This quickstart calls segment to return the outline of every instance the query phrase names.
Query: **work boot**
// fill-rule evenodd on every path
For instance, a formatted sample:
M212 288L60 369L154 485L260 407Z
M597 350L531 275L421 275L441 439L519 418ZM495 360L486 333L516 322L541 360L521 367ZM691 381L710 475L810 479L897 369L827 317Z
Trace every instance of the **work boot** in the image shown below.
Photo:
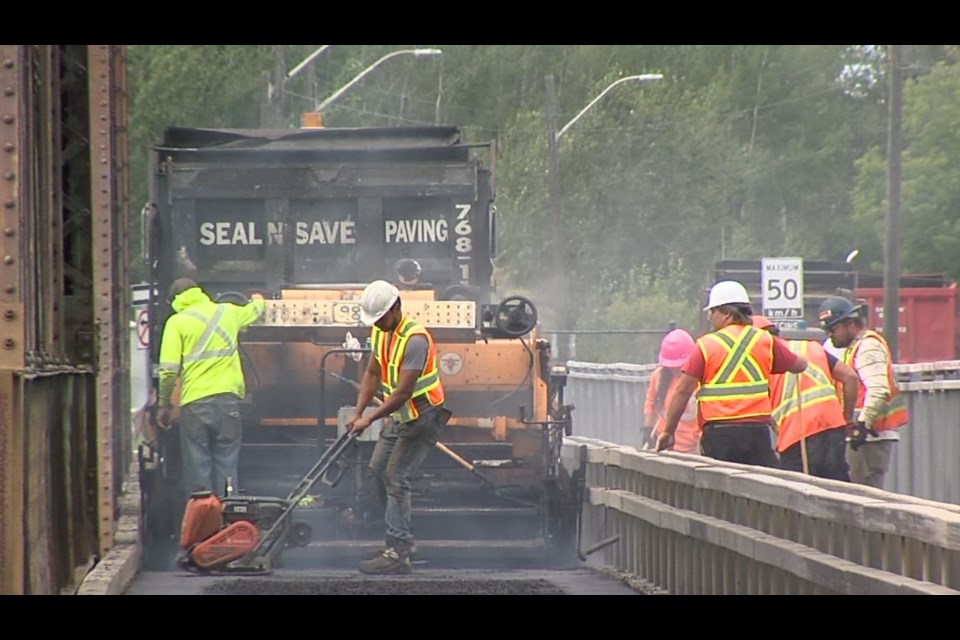
M411 561L416 559L417 551L416 544L411 540L406 543L403 542L393 536L387 535L385 539L385 545L383 549L379 549L368 556L366 560L371 560L380 556L387 548L405 546L407 550L408 556Z
M404 548L388 547L375 557L375 558L363 561L359 565L359 571L365 574L377 575L396 574L410 574L412 571L408 550Z

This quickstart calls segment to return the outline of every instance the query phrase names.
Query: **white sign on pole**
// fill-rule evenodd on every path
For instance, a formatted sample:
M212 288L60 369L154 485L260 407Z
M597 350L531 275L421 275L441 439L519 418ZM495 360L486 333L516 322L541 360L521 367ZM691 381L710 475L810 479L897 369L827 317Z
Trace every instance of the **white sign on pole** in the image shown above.
M797 322L804 318L803 268L803 258L763 258L761 270L762 280L762 314L782 328L797 326Z
M149 318L147 309L142 309L138 311L135 323L138 341L137 348L142 349L147 349L149 346Z

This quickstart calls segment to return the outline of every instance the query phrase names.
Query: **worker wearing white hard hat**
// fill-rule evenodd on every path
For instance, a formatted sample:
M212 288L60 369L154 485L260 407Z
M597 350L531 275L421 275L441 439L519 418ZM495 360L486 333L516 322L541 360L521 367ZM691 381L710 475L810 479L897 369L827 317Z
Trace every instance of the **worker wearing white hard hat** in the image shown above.
M771 444L770 431L772 408L769 393L770 373L803 372L807 365L806 359L790 351L787 345L767 332L754 328L752 319L753 312L748 293L742 283L731 280L717 282L710 290L705 310L713 331L700 337L682 369L681 378L668 406L663 431L656 442L658 452L674 445L674 435L689 398L696 389L700 422L702 426L701 451L703 455L727 461L776 467L778 460Z
M369 284L362 293L360 314L362 323L369 325L374 325L385 315L390 311L399 298L399 290L393 285L383 280L378 280Z
M371 507L370 490L376 490L386 527L386 543L383 551L360 564L360 571L369 574L395 574L412 572L410 558L415 548L411 526L411 492L412 478L429 451L438 442L440 431L451 415L444 407L444 389L440 380L435 343L429 330L403 314L400 293L394 285L382 280L369 283L362 294L360 306L361 321L371 326L371 356L360 385L355 412L345 425L348 430L362 432L378 419L390 417L381 431L370 460L366 482L366 507ZM373 402L378 391L383 395L379 406L364 414L366 407Z
M705 311L724 305L733 304L738 304L751 305L748 293L745 287L739 282L731 280L717 282L710 290L707 305L702 309Z

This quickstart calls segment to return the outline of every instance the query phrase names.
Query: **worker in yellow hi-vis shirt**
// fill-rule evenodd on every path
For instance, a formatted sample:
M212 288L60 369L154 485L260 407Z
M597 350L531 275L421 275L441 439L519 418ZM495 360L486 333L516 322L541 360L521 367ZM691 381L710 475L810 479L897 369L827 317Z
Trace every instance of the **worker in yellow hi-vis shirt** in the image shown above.
M188 496L195 491L209 490L220 495L230 483L236 490L238 486L238 466L242 432L238 401L245 397L245 384L238 351L238 336L240 331L260 318L265 308L263 297L255 293L250 303L244 306L228 303L216 303L190 278L181 278L171 283L168 298L174 313L167 319L161 339L159 371L158 424L169 428L172 395L178 376L180 380L180 421L179 426L184 488Z

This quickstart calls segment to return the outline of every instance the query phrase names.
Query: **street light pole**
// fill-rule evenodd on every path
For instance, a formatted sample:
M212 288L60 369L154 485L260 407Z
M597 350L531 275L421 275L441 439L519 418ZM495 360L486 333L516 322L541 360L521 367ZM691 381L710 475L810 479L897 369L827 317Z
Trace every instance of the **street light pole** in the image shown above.
M572 119L561 129L556 133L555 137L557 140L592 107L610 91L619 84L630 81L640 82L649 81L657 81L663 79L663 74L643 74L641 75L627 76L616 81L611 84L598 95Z
M887 205L885 231L884 290L884 302L883 333L891 353L893 362L898 362L899 324L900 240L899 235L901 163L901 126L902 104L902 58L901 45L888 45L889 82L888 131L887 160Z
M385 55L364 70L333 94L318 104L315 109L316 112L321 112L330 106L338 100L350 89L358 83L378 66L390 59L402 55L413 55L418 58L431 57L436 57L442 55L442 50L436 49L410 49L394 51Z
M332 45L323 45L310 54L310 55L292 69L286 74L286 79L289 80L293 78L309 64Z
M567 303L566 299L567 283L565 268L562 222L563 221L561 187L559 176L559 161L557 145L558 136L554 76L549 74L546 78L547 124L548 174L548 188L552 217L553 266L556 298L555 302L557 311L556 319L559 330L568 330ZM564 360L569 357L572 351L572 344L561 347L559 333L557 341L559 359ZM565 339L571 343L573 339L572 334L566 334Z
M567 302L567 279L565 269L563 229L563 200L559 169L558 141L580 118L616 86L626 82L636 82L657 81L663 79L663 74L644 74L624 77L609 85L558 131L554 79L552 75L546 76L548 175L548 187L553 226L552 234L556 291L558 330L569 331ZM566 333L568 344L565 349L558 344L559 359L563 360L573 355L574 333Z

